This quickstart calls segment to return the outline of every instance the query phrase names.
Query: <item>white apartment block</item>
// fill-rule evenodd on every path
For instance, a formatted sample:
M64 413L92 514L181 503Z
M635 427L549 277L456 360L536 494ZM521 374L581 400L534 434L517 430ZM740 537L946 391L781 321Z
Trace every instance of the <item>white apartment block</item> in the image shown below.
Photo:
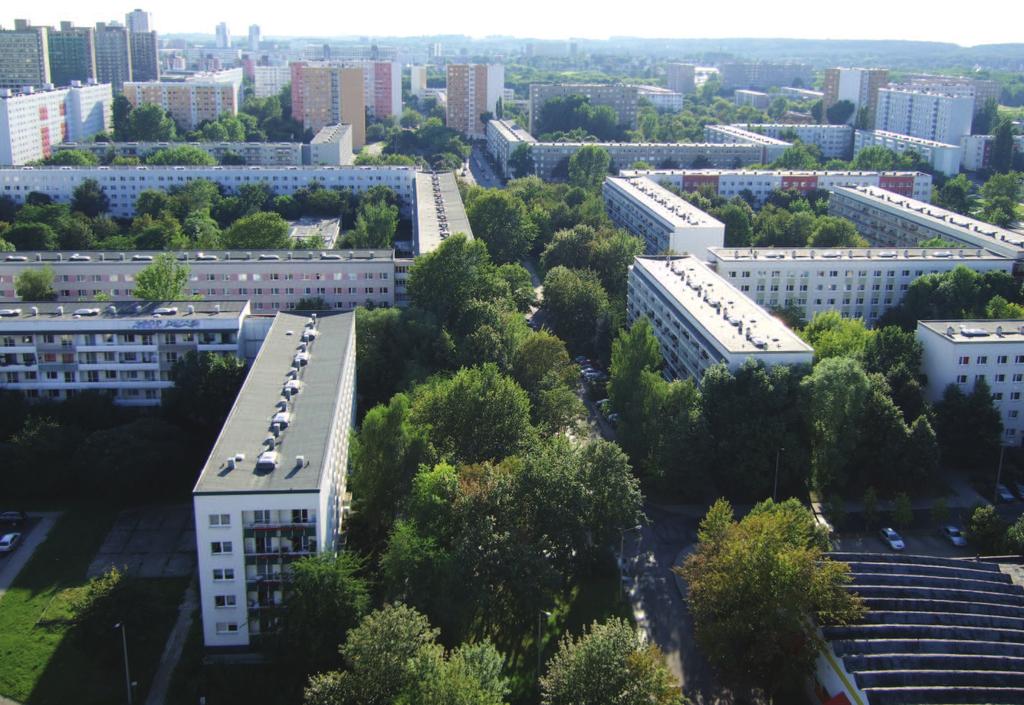
M423 65L410 65L410 94L420 98L426 95L427 81L427 67Z
M294 561L321 553L333 553L343 548L346 513L345 499L349 436L355 419L355 314L331 314L314 317L282 313L275 318L193 490L199 580L204 643L209 648L253 646L276 630Z
M242 323L249 314L248 301L138 302L77 301L64 304L49 302L24 302L0 309L0 388L18 391L30 399L61 400L89 390L110 394L117 405L159 406L162 391L174 385L169 377L175 362L191 351L240 355Z
M965 135L961 140L960 145L962 150L961 161L961 168L966 171L976 171L990 167L991 151L994 140L994 135ZM1013 139L1013 150L1017 153L1024 153L1024 135L1015 135Z
M766 110L771 102L771 97L766 93L759 91L744 89L737 89L734 93L734 103L738 106L749 106L761 110Z
M650 255L673 254L692 254L705 259L707 248L723 246L725 230L724 224L648 178L629 178L607 177L602 188L607 213L612 222L644 240L645 252Z
M236 116L241 102L242 68L191 75L183 81L170 80L139 82L125 82L123 92L134 108L144 104L157 105L169 113L180 128L193 131L203 122L216 120L224 115Z
M705 140L710 143L743 144L759 145L762 149L761 164L769 164L779 159L792 143L732 125L706 125L704 129Z
M619 125L635 130L637 125L639 92L637 86L617 84L531 84L529 96L530 104L530 128L536 133L541 110L545 103L554 98L578 95L585 97L592 106L608 106L616 112Z
M390 61L359 61L352 64L362 68L364 75L364 100L368 115L381 119L393 116L397 118L401 116L402 110L401 66L398 62Z
M888 81L888 69L843 68L826 68L823 78L823 111L840 101L847 101L853 104L854 110L846 122L851 125L855 123L860 112L864 111L869 121L874 118L877 109L879 90Z
M789 86L779 87L779 94L790 99L814 101L819 100L824 98L824 92L810 89L791 87Z
M1014 260L1024 260L1024 235L879 188L869 186L852 188L839 187L833 190L829 203L829 213L852 221L862 235L875 245L900 248L913 247L919 242L936 237L973 249L983 249Z
M684 93L670 90L662 87L642 85L637 86L638 92L638 97L649 101L656 110L663 112L677 112L682 110L684 105L685 99Z
M818 146L821 150L823 157L827 159L849 159L852 153L854 129L848 125L789 124L779 123L760 123L756 124L736 124L732 126L778 139L787 139L787 136L795 134L801 142Z
M962 147L957 144L948 144L898 133L879 130L856 130L854 137L854 157L865 148L872 146L880 146L900 154L909 151L917 152L919 156L930 164L933 169L947 176L954 176L959 172L962 156Z
M256 98L265 98L279 95L284 88L291 83L291 68L287 66L258 66L253 67L254 73L254 93Z
M884 88L879 90L877 111L875 117L874 129L902 134L943 143L957 145L962 137L971 133L975 99L971 96L956 96L939 93Z
M890 84L890 87L901 89L945 94L963 97L971 97L974 102L974 110L975 114L981 111L989 100L1000 101L1001 87L998 81L963 77L940 76L923 74L906 76L903 82Z
M1003 424L1003 445L1020 446L1024 437L1024 402L1022 396L1024 384L1024 320L980 320L918 321L917 338L922 346L922 360L921 371L927 379L925 394L930 402L940 401L948 385L957 385L964 394L970 394L979 381L985 381L991 390L994 407L998 410Z
M434 250L449 236L463 234L472 239L472 229L462 201L454 174L450 172L443 173L417 173L416 178L416 241L406 248L417 256Z
M923 275L947 272L961 265L977 272L1000 271L1013 272L1014 260L979 249L888 249L866 248L837 249L789 248L735 248L717 247L709 249L709 261L716 272L761 306L770 309L792 307L800 310L804 320L809 321L818 313L837 310L843 318L860 319L872 326L888 309L901 303L913 281Z
M508 120L490 120L486 128L486 137L487 151L497 163L500 172L507 178L513 177L508 161L515 150L522 143L532 146L538 142L528 131L519 126L516 122Z
M446 126L466 135L472 139L484 139L486 135L486 126L480 117L486 113L495 114L497 102L502 95L504 88L504 66L500 64L448 64L446 68Z
M353 145L353 130L351 125L342 124L324 126L315 135L308 148L303 147L303 164L318 166L348 166L354 163Z
M29 89L23 93L15 93L7 89L0 89L0 165L18 165L50 156L56 145L67 140L84 140L111 127L113 96L110 84L83 84L77 84L66 88L55 89L51 86L39 91Z
M804 194L817 190L830 190L842 186L876 186L898 194L926 202L931 198L932 178L929 174L917 172L804 171L698 170L624 170L619 174L624 177L645 176L658 183L670 185L688 192L710 187L720 196L727 198L746 195L758 205L763 205L772 192L780 190L793 190Z
M689 256L680 258L657 258L637 257L629 268L627 290L627 317L630 324L642 316L649 318L659 342L667 375L675 378L701 380L708 367L722 362L733 372L750 358L769 366L811 364L814 350L780 321L765 311L696 257Z

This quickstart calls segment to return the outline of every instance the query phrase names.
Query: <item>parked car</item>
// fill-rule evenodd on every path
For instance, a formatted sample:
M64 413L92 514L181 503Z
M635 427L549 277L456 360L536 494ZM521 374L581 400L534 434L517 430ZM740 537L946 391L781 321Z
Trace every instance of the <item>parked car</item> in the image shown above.
M958 527L951 525L947 525L942 528L942 533L954 546L963 547L967 545L967 540L962 530Z
M28 517L26 513L22 511L7 511L3 512L0 512L0 525L20 526L26 522Z
M881 529L879 535L882 541L890 547L890 549L897 551L901 551L906 547L903 539L898 532L891 528L887 527Z
M577 365L584 366L589 365L590 361L584 356L580 355L573 358L573 360Z
M1016 482L1013 486L1016 491L1018 496L1022 499L1024 499L1024 482Z
M12 552L16 548L20 541L21 535L20 533L9 533L0 537L0 553L7 553Z
M1005 502L1012 502L1016 500L1016 498L1005 485L999 483L996 487L996 493L1000 501Z

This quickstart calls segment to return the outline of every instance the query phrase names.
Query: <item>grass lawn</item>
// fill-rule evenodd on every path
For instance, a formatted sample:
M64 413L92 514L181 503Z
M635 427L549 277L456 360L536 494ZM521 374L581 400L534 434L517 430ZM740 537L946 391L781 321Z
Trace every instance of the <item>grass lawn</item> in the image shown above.
M90 510L75 509L64 514L0 601L0 694L31 705L95 704L121 702L125 697L120 635L111 627L110 638L102 643L92 643L68 623L68 597L74 589L85 584L86 570L114 521L116 511L94 508ZM133 679L139 683L138 696L143 694L154 671L187 579L142 580L148 605L154 605L151 621L144 625L128 625L129 647Z

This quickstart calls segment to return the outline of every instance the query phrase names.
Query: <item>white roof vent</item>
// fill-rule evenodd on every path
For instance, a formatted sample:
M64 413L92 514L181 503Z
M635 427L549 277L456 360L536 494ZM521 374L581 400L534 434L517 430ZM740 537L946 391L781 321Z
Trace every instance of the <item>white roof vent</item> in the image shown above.
M194 305L189 304L187 307L187 312L190 316L191 315L195 313L195 309Z
M39 314L39 308L35 306L31 306L30 311L32 316L38 316Z
M6 308L4 309L0 309L0 317L15 317L21 314L21 308L15 309Z
M273 419L273 423L279 424L283 427L287 427L290 419L290 413L287 411L279 411L274 415Z
M260 454L257 460L256 466L256 470L269 471L275 470L279 461L279 453L275 450L269 450Z
M79 316L97 316L100 312L100 308L81 308L74 311L74 315Z
M64 314L64 307L59 305L56 309L56 315L61 316L65 315Z
M178 311L177 307L159 307L154 310L154 315L164 316L167 315L177 315Z

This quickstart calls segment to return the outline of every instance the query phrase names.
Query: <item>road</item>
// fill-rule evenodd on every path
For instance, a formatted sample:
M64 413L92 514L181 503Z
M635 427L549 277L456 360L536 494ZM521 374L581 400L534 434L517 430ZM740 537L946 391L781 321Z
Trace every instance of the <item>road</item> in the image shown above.
M1 599L17 575L28 561L38 547L46 538L61 512L41 512L29 514L29 525L27 529L18 529L13 531L22 533L22 543L13 553L0 557L0 597ZM1 533L10 533L5 528Z
M502 187L504 182L496 173L491 165L487 160L483 148L477 144L474 144L468 161L469 173L472 179L467 179L483 187L494 188L498 188Z

